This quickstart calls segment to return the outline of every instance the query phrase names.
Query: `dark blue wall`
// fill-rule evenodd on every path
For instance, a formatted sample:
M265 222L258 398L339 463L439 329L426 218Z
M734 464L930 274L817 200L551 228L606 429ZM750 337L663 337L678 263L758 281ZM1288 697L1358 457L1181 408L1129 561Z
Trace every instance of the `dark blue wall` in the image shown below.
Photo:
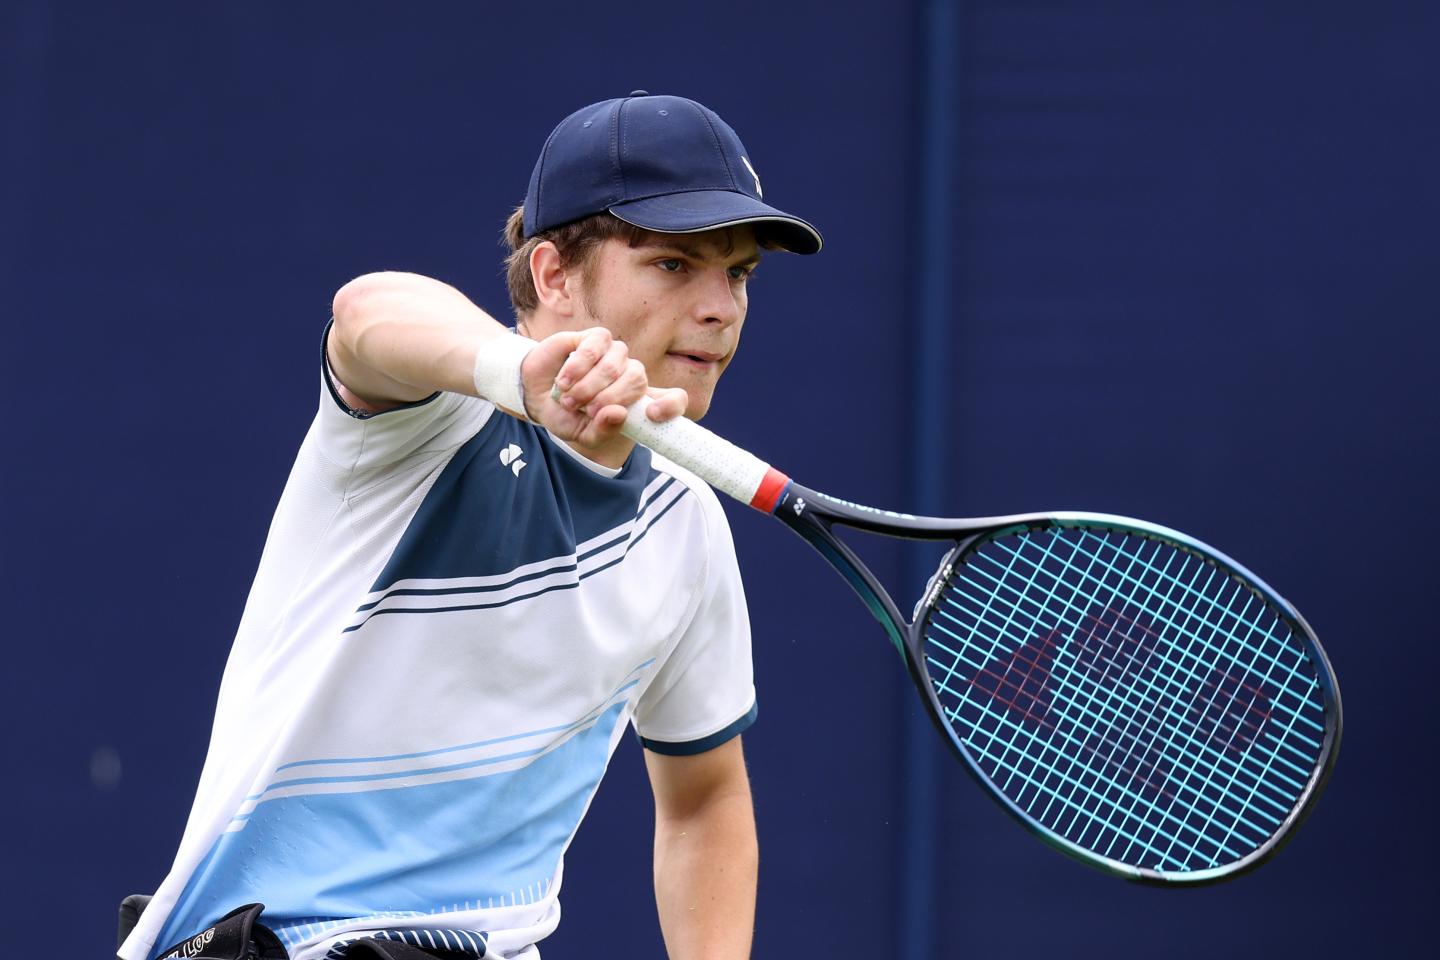
M744 350L708 423L805 481L859 501L902 507L918 437L905 424L924 269L943 271L940 307L947 318L944 511L960 515L1071 507L1140 515L1219 543L1305 610L1332 654L1346 700L1347 738L1331 788L1294 843L1260 872L1210 890L1172 892L1133 888L1090 872L1036 845L975 790L935 742L940 775L932 924L945 955L1343 956L1416 950L1435 836L1427 821L1428 763L1408 759L1432 733L1436 561L1437 332L1440 8L1432 4L1059 2L618 4L63 4L10 0L0 5L0 380L7 395L0 520L5 855L0 943L8 956L32 935L61 933L75 955L103 955L119 897L159 883L178 840L208 737L213 697L276 497L316 399L316 341L335 287L372 268L415 269L452 282L497 313L506 308L495 240L550 126L573 107L641 87L700 98L740 129L771 198L821 225L828 247L817 259L773 257L756 278ZM772 522L736 510L733 524L751 598L762 721L747 737L763 845L757 956L849 956L894 943L905 779L897 741L912 703L893 654L843 586ZM625 744L566 865L565 920L546 957L660 955L649 888L649 800L637 748ZM919 80L937 47L954 82L949 224L937 268L915 226L929 117ZM954 25L937 45L926 31L936 5L952 8ZM903 555L884 544L866 555L893 581Z

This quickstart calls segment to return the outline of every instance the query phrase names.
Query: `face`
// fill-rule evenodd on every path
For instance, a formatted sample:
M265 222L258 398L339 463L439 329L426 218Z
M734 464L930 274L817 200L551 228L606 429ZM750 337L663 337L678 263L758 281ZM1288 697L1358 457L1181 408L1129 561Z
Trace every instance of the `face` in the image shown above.
M620 239L608 239L595 251L578 286L575 318L583 326L602 325L627 344L630 356L644 364L651 385L686 389L689 398L686 416L698 420L708 410L716 384L734 356L748 306L747 283L760 258L752 228L743 226L694 234L646 233L635 248Z

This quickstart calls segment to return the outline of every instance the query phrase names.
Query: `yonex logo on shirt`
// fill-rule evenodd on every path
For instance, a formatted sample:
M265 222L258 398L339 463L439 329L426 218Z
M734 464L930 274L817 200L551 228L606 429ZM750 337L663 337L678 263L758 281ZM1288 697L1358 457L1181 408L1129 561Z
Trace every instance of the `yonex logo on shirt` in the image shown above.
M510 467L514 475L518 478L521 469L527 465L525 461L519 459L524 452L518 445L511 443L498 455L502 464Z

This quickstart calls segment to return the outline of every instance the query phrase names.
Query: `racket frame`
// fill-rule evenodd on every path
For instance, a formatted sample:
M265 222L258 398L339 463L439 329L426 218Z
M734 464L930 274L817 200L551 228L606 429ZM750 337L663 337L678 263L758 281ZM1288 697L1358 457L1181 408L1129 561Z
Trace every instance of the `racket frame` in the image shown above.
M1331 664L1310 626L1292 605L1241 564L1196 539L1163 526L1116 515L1080 512L1033 513L968 519L925 517L872 508L833 497L788 480L768 511L816 549L842 575L884 629L901 656L931 720L975 781L1012 817L1046 844L1092 868L1136 883L1164 887L1197 886L1228 879L1252 870L1274 856L1311 812L1334 767L1343 726L1340 692ZM1259 594L1304 641L1314 665L1325 703L1325 724L1320 757L1297 800L1275 832L1255 850L1231 864L1191 871L1158 871L1111 859L1079 846L1038 822L995 786L972 757L944 717L944 709L924 664L925 635L935 603L954 572L980 544L1011 532L1053 529L1093 528L1116 531L1158 541L1202 559ZM913 540L952 543L916 603L912 617L904 616L886 589L852 549L832 529L838 525L876 534Z

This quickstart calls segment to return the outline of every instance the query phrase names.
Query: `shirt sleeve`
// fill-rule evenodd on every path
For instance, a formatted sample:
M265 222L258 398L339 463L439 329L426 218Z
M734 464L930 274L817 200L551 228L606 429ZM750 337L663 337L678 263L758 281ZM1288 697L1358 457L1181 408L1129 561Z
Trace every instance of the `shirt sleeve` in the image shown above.
M311 428L310 441L325 463L326 480L341 494L361 491L402 461L419 457L444 455L468 440L497 409L487 400L439 391L424 399L375 414L351 409L343 400L329 366L326 346L334 320L327 324L322 338L320 406Z
M701 599L680 641L636 705L633 722L643 747L667 755L692 755L712 749L740 734L754 722L757 714L748 613L731 534L722 509L710 488L702 486L696 492L704 502L709 540L709 557Z

